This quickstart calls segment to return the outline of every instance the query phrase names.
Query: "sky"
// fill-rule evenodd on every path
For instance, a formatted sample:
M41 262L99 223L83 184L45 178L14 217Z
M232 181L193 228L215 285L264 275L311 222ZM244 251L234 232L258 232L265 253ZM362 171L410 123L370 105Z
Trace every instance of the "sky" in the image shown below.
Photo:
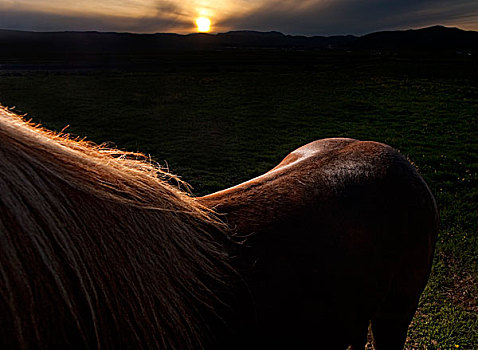
M63 31L67 30L82 31L108 31L146 33L173 32L183 34L196 32L195 20L199 17L205 17L211 19L211 32L222 32L237 30L279 31L286 34L303 35L319 35L352 34L359 35L384 30L419 28L438 24L470 30L478 30L478 0L281 0L176 0L36 0L0 0L0 29L30 30L37 31Z

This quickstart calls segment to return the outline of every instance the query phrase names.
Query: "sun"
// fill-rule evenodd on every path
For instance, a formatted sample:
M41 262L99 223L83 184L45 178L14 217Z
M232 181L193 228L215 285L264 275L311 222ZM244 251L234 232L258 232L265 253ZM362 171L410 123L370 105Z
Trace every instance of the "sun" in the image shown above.
M205 17L200 17L196 19L197 31L200 32L209 32L211 23L210 19Z

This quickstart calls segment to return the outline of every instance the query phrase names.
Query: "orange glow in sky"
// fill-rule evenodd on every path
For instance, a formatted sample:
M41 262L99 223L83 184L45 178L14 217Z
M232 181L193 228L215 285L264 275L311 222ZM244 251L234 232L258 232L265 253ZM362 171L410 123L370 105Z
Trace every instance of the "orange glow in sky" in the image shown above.
M471 30L478 30L478 0L464 0L447 2L439 0L419 1L413 7L410 0L387 2L355 0L287 0L279 2L272 0L223 0L219 1L207 0L100 0L0 0L0 29L10 29L44 31L87 30L145 33L171 32L185 34L197 31L202 32L223 32L231 30L253 30L268 31L275 30L290 34L321 35L350 34L362 34L382 30L417 28L438 24L458 27Z

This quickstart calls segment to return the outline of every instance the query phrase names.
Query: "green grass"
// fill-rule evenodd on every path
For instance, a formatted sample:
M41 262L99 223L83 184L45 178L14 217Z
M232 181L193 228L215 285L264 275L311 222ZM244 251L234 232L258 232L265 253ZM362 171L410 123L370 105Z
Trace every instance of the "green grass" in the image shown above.
M384 142L400 150L416 165L436 196L441 216L441 227L432 275L409 333L408 349L477 349L478 344L478 90L477 61L386 58L382 59L367 56L337 57L322 54L288 53L289 57L294 57L293 64L275 58L267 64L258 64L252 59L242 66L237 63L229 65L221 61L212 69L199 66L141 72L5 72L0 74L0 103L10 106L50 128L59 130L70 124L68 131L97 142L113 141L120 148L147 153L191 184L194 193L200 195L228 187L258 175L272 168L290 151L310 141L328 137L347 137ZM306 56L307 65L299 65Z

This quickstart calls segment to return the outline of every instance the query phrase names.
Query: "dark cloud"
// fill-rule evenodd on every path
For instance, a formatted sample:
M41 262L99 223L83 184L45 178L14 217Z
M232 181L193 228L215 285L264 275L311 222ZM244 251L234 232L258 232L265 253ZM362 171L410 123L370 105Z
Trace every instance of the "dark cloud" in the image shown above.
M170 1L162 0L156 2L155 7L157 11L157 12L156 16L162 18L160 17L165 17L172 18L170 17L180 18L180 17L184 18L188 16L188 13L185 13L184 10L183 6L179 5L174 1Z
M171 12L162 10L158 8L157 12L148 17L134 18L118 16L92 15L63 15L47 13L9 10L1 14L0 21L0 29L7 29L41 31L63 31L67 30L76 31L107 31L148 33L161 32L171 32L185 30L190 32L193 28L191 21L186 21L183 17Z
M478 1L474 0L341 0L334 1L326 0L324 1L309 1L306 6L297 6L298 3L291 4L271 2L249 13L225 19L217 25L227 28L262 30L277 30L292 34L326 35L337 34L362 34L382 30L424 26L436 24L459 25L463 23L478 23Z

